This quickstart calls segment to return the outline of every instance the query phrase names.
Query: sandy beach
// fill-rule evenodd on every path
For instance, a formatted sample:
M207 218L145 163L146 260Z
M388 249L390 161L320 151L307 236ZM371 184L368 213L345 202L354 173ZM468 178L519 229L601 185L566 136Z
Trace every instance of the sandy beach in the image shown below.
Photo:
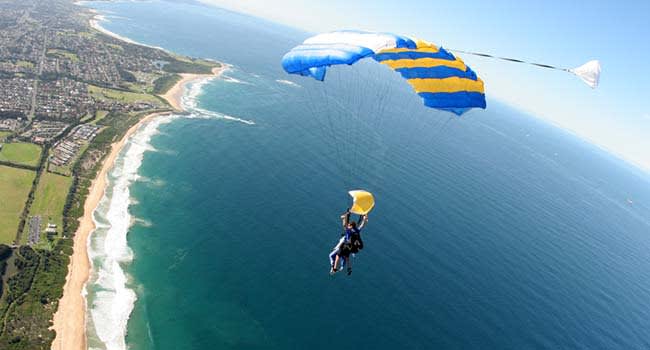
M179 74L182 78L170 89L164 94L159 96L163 98L175 109L179 111L183 110L181 103L181 99L184 93L186 85L191 82L198 80L216 77L220 76L225 70L226 70L227 66L222 64L222 66L213 68L212 74L191 74L185 73Z
M56 336L52 345L52 349L61 350L87 350L85 329L86 325L86 301L83 291L89 276L91 267L87 250L88 238L95 228L93 213L104 194L107 183L107 175L113 166L116 158L132 133L136 131L140 126L154 118L162 115L169 114L169 112L162 112L149 114L128 130L121 140L112 144L110 153L105 159L101 169L92 183L89 193L84 205L84 215L80 220L80 224L74 238L73 250L63 291L63 296L59 301L58 311L54 315L52 329L56 331Z

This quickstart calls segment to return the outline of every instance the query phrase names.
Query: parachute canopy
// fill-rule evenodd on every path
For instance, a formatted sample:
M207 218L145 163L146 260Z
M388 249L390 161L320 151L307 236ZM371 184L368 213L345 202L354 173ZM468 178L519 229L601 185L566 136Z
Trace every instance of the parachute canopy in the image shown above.
M343 64L351 65L362 59L370 57L399 73L413 88L418 95L423 98L425 106L451 112L460 115L472 108L485 108L486 106L483 81L459 58L442 48L428 42L407 37L386 33L347 30L324 33L306 39L303 43L285 54L281 63L286 72L311 77L322 82L325 78L327 67Z
M373 195L369 192L362 190L354 190L348 192L353 199L353 204L350 210L351 213L359 215L365 215L369 213L373 208L375 203Z

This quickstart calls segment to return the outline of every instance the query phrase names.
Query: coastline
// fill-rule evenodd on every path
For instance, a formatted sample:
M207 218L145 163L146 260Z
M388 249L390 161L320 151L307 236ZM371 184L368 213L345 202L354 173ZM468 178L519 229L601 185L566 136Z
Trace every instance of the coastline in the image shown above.
M199 80L219 77L227 69L227 65L222 63L220 67L216 67L212 69L212 74L200 74L180 73L181 79L164 94L158 95L164 99L177 111L184 111L182 104L182 97L185 91L186 84Z
M107 184L107 174L113 167L115 160L132 134L143 125L156 117L170 114L170 112L158 112L147 115L130 128L121 139L111 145L111 151L103 162L102 166L92 184L84 205L84 214L80 221L79 227L74 237L73 250L68 267L68 272L63 290L63 295L59 302L58 309L54 315L51 329L55 331L56 335L51 348L57 350L87 349L86 328L86 312L87 306L84 292L85 286L90 274L91 264L87 251L88 238L95 228L93 214L104 194Z
M164 94L157 95L166 100L172 108L179 112L183 112L182 103L182 97L184 93L184 89L186 85L192 82L203 79L219 77L228 67L228 66L220 62L221 66L213 68L211 74L202 74L180 73L181 79ZM169 52L171 52L161 47L152 46L137 42L131 39L124 37L112 32L101 26L100 22L107 19L97 11L93 9L89 10L94 14L93 18L89 21L90 26L94 29L104 34L127 43L153 48Z
M105 16L100 14L97 10L93 9L88 10L95 15L89 20L90 27L106 35L127 43L146 47L158 49L166 52L170 52L169 51L161 47L152 46L135 41L126 37L124 37L112 32L101 26L100 22L107 20Z
M73 250L68 267L68 271L63 289L63 295L59 301L58 309L54 315L50 329L57 333L50 349L57 350L87 350L87 331L86 326L88 314L85 288L90 276L92 266L89 256L89 239L96 227L93 216L107 188L108 174L113 168L116 159L133 134L142 126L157 117L175 113L173 112L156 112L147 115L127 130L120 140L111 144L111 150L103 161L101 168L92 183L84 205L84 215L79 219L80 223L73 240ZM218 77L229 67L221 62L221 66L212 69L212 74L196 74L182 73L179 81L163 95L157 95L166 100L173 109L178 112L183 112L182 100L187 84L200 80ZM89 22L92 28L119 40L129 43L164 50L160 48L142 44L108 31L99 24L103 17L93 10L96 14Z

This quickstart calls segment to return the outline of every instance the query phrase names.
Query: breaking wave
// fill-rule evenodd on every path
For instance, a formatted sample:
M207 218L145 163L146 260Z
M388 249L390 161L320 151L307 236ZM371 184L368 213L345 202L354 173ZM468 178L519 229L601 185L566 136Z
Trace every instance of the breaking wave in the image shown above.
M253 125L257 124L253 121L217 112L215 112L199 108L196 108L191 115L186 116L186 118L197 119L219 119L231 121L238 122L249 125Z
M144 219L138 218L134 218L132 221L132 225L137 225L143 227L152 227L153 225L151 221Z
M137 299L135 288L124 268L134 260L133 253L127 244L127 236L130 226L135 225L148 227L154 224L143 218L133 217L129 212L129 206L137 202L130 195L130 186L135 182L143 182L153 186L165 186L164 182L137 175L145 153L156 151L150 142L153 136L159 133L159 126L179 118L218 119L250 125L256 125L253 121L203 109L198 107L198 100L205 85L217 77L199 80L188 85L181 101L183 107L188 113L184 115L171 115L158 117L141 126L127 141L108 176L108 184L104 195L93 215L96 227L88 242L88 251L92 266L92 273L86 288L88 308L87 332L89 349L127 350L126 337L128 321Z
M253 85L252 83L245 81L229 76L223 76L222 79L224 81L230 83L242 84L247 85Z
M182 108L190 113L184 118L207 119L219 119L243 123L249 125L255 125L254 121L213 111L211 111L198 107L199 99L203 91L204 86L214 79L217 77L191 82L186 88L186 92L181 99Z
M301 88L302 86L294 82L288 80L280 79L275 80L275 81L281 84L289 85L290 86L297 87Z
M136 300L136 292L129 287L129 277L124 270L124 266L133 260L133 253L127 244L127 234L130 226L135 222L146 225L146 220L134 219L129 213L128 207L132 204L129 188L132 183L138 179L138 170L142 162L144 153L153 149L150 145L150 140L157 132L159 126L174 119L174 115L158 118L144 125L129 139L108 176L108 184L104 195L93 215L96 227L88 243L89 256L93 266L91 278L87 287L90 329L94 330L95 339L102 347L111 350L127 350L125 338L128 320Z

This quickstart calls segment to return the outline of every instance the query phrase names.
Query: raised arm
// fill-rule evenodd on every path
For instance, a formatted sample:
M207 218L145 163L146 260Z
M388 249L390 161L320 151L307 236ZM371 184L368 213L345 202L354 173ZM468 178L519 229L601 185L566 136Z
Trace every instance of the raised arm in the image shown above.
M359 230L360 230L365 226L368 221L368 216L367 214L365 215L360 216L359 220L358 225L357 224Z
M346 212L341 215L342 222L342 226L344 229L346 228L350 218L350 213L349 208Z

